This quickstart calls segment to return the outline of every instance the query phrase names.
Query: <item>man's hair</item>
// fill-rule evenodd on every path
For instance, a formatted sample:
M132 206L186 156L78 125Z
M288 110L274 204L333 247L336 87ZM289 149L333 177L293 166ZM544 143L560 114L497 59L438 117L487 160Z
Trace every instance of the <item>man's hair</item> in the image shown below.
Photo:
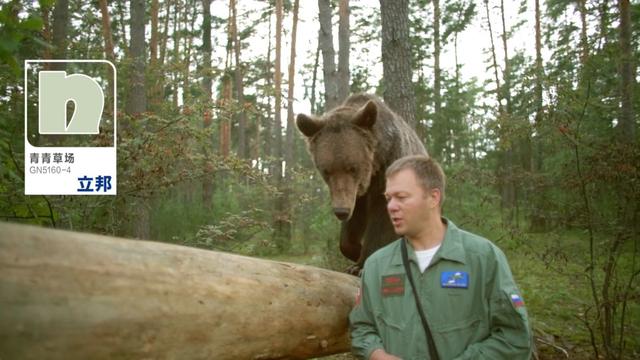
M386 178L394 175L400 171L406 169L412 169L419 183L425 192L425 193L432 189L437 189L441 192L440 204L441 208L445 198L445 175L439 163L429 156L423 155L411 155L396 160L388 167L385 174Z

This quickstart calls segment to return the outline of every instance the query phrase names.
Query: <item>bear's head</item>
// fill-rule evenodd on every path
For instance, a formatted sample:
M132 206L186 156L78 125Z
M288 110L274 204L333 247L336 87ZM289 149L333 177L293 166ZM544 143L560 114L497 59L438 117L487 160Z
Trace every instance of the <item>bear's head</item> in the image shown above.
M309 152L317 168L330 189L333 211L337 218L343 221L349 219L353 213L357 197L365 194L369 187L371 178L377 169L374 159L374 153L376 145L376 138L373 132L373 126L376 122L378 109L374 101L370 101L360 108L341 106L317 118L301 114L297 116L296 123L298 128L307 139Z

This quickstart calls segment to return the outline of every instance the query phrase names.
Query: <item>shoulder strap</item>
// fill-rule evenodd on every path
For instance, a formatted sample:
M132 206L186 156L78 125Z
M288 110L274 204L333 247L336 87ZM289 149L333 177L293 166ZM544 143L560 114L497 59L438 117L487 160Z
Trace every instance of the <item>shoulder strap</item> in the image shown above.
M433 360L439 360L438 354L432 334L428 325L427 320L422 307L413 279L412 274L410 270L408 258L407 248L405 242L407 241L403 238L401 241L401 246L402 258L405 271L411 285L417 307L422 323L426 335L430 359Z

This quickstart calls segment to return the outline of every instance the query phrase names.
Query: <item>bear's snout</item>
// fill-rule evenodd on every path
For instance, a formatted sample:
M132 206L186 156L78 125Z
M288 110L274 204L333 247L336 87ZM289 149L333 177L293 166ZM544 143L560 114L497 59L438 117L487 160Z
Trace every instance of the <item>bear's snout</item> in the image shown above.
M350 214L350 209L346 208L333 208L334 213L337 218L342 221L347 220Z

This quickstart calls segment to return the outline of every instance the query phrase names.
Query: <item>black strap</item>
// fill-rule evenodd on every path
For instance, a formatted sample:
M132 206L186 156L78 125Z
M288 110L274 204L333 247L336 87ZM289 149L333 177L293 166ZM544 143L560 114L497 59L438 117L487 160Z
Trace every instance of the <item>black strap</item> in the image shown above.
M419 297L418 293L414 284L412 274L410 270L407 249L405 244L406 240L403 238L401 241L401 246L402 258L405 271L411 285L415 300L422 323L426 335L429 353L431 360L439 360L438 354L432 334L428 325L427 320L422 307Z

